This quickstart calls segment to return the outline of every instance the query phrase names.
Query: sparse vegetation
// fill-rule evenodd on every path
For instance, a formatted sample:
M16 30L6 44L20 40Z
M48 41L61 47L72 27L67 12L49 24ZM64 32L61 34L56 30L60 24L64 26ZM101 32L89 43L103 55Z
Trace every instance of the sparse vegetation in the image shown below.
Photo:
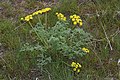
M0 3L0 61L0 80L58 80L120 80L120 73L119 66L117 64L120 57L120 0L51 0L47 1L31 0L1 0ZM45 11L49 9L51 11Z

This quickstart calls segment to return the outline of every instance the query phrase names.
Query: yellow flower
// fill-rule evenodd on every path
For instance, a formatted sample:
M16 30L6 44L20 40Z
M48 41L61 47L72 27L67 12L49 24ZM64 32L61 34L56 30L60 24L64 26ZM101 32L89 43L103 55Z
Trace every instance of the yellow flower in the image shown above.
M25 18L25 21L29 21L29 19L27 18Z
M56 15L58 15L58 12L56 12Z
M77 63L78 67L82 67L81 64Z
M74 68L73 67L73 71L76 71L78 69Z
M71 67L73 67L73 71L77 72L78 74L80 72L81 64L73 62L72 61Z
M75 18L73 18L72 21L75 21Z
M44 13L46 12L46 9L44 9L40 10Z
M81 21L78 19L76 19L77 23L79 23Z
M61 18L65 17L63 16L65 15L61 15Z
M72 62L71 67L75 67L76 63L74 62Z
M38 13L42 14L42 12L43 11L39 10Z
M82 26L82 22L79 22L79 25Z
M80 71L80 69L78 69L77 72L78 74Z
M76 16L77 19L81 18L79 17L81 16Z
M50 8L45 8L46 11L50 11L52 9Z
M33 17L28 18L31 19L33 19Z
M25 21L30 21L28 20L33 19L32 15L28 15L25 17Z
M66 17L64 17L63 20L66 21Z
M78 19L77 15L76 17L75 15L74 18Z
M39 13L40 12L36 11L35 14L38 15Z
M74 25L78 25L77 24L76 20L75 22L73 22Z
M70 16L70 18L73 18L73 16Z
M75 68L78 68L78 65L76 64Z
M35 16L36 14L36 12L35 12L31 15Z
M83 20L79 19L80 22L83 22L81 21Z
M57 16L59 20L66 21L66 17L61 13L56 13Z
M51 10L51 8L46 8L47 10Z
M89 49L85 48L82 48L82 49L84 52L89 53Z
M78 15L74 14L73 17L76 17Z
M89 50L87 48L86 52L89 53Z
M24 20L24 18L19 19L22 20Z
M79 18L81 17L75 14L73 15L70 16L71 21L72 19L73 25L75 25L79 24L79 26L82 26L82 20Z

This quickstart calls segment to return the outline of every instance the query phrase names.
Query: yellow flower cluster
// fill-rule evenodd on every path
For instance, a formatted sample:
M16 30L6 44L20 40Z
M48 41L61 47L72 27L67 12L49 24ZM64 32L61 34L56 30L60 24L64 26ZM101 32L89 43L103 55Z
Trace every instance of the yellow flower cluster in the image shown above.
M31 14L26 16L25 18L21 18L22 21L29 21L34 18L32 17L39 14L41 14L45 13L51 10L51 8L46 8L44 9L43 9L36 11Z
M51 8L44 8L46 9L42 9L37 11L31 14L34 16L36 15L45 13L51 10Z
M82 49L84 52L89 53L90 52L89 49L85 48L82 48Z
M59 20L66 21L66 17L61 13L56 13L57 16Z
M28 15L24 18L21 18L21 20L29 21L29 20L33 19L33 16L32 15Z
M83 24L81 19L79 18L81 17L75 14L73 15L71 15L70 18L72 21L74 25L80 24L79 25L79 26L83 26L81 25Z
M71 63L71 67L73 67L73 71L77 72L78 74L80 71L81 66L82 68L81 64L73 62Z

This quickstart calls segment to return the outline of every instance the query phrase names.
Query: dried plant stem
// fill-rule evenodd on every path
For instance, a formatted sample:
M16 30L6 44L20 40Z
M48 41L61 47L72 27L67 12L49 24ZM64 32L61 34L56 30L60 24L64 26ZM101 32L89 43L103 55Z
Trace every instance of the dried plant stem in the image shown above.
M113 50L111 43L108 37L103 25L101 25L103 30L108 43L111 50Z

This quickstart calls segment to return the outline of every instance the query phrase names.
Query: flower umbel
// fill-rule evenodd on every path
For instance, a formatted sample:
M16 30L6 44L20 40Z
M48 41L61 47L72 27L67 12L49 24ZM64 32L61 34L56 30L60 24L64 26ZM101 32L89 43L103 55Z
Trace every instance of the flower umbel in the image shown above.
M57 16L59 20L66 21L66 17L61 13L56 13Z
M29 21L34 18L33 17L33 16L46 13L52 9L50 8L45 8L34 12L31 14L26 16L26 17L20 19L23 21Z
M88 49L84 47L85 48L82 48L83 51L87 53L91 52L88 50L90 49Z
M71 21L72 19L73 25L77 25L78 24L80 26L82 26L82 20L79 18L81 17L75 14L73 15L70 16Z
M71 67L73 67L73 71L77 72L78 74L80 71L81 66L82 68L81 64L73 62L71 63Z

